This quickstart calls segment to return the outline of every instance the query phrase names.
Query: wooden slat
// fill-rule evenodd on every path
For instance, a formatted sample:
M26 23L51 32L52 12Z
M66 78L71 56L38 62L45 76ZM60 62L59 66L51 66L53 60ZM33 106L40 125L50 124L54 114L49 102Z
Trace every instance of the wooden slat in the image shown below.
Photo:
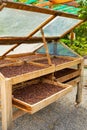
M69 50L74 54L79 57L76 58L80 57L78 58L81 58L83 60L82 56L81 56L69 47L64 43L60 41L60 42L65 48Z
M22 43L25 44L29 44L33 43L31 44L39 43L43 42L42 37L32 37L28 39L27 38L27 37L22 38L24 37L0 37L0 45L12 45L17 43L18 44ZM57 41L58 37L44 37L46 38L46 42L47 41L55 40L56 39Z
M29 64L34 64L32 65L38 66L47 67L47 65L35 62L29 62ZM28 63L28 62L27 61L27 63Z
M80 25L84 22L85 22L85 20L81 20L78 22L79 23L75 25L67 31L62 34L59 38L61 39L62 38L67 34L73 30L75 28Z
M0 113L1 111L1 104L0 106ZM0 98L1 98L1 97L0 96Z
M66 68L69 68L70 67L78 64L81 63L82 59L80 58L77 59L72 61L70 61L66 63L60 64L62 65L57 65L56 67L56 71Z
M68 74L66 74L66 75L56 79L59 81L60 82L66 82L66 81L71 79L80 75L81 71L79 70L76 71L72 73Z
M60 87L61 88L67 88L67 84L64 84L56 80L56 82L54 81L48 80L50 79L43 78L42 81L43 83L47 83L55 85Z
M13 77L11 77L12 84L16 84L21 82L33 79L47 74L51 73L55 71L55 66L53 65L48 67L47 67L43 69L36 71L24 74Z
M13 8L23 10L36 12L48 14L52 15L56 15L66 17L77 19L79 19L77 15L66 13L60 11L56 11L51 9L50 11L50 9L42 8L36 6L28 5L21 3L7 2L3 2L6 3L6 7L11 8Z
M20 45L21 44L17 44L15 45L5 52L1 57L3 58L9 53L14 50L14 49Z
M80 82L78 82L77 87L76 102L78 105L82 100L82 94L83 82L83 70L84 64L83 66L84 62L83 61L79 64L78 65L78 69L81 70L80 78Z
M31 52L27 52L29 53L23 53L13 54L7 55L5 59L10 58L14 60L14 59L17 60L18 60L19 57L30 56L28 55L32 56L30 55L35 55L35 53ZM1 56L0 58L1 60Z
M51 58L50 57L48 48L47 43L45 39L44 33L42 29L41 28L42 40L43 38L44 48L45 48L48 61L48 64L51 65L52 65Z
M12 66L19 66L23 64L25 62L23 61L18 61L11 63L6 63L8 64L4 63L6 64L2 64L1 63L0 68L2 67L6 67L9 66L7 67Z
M57 16L53 15L51 16L46 20L42 23L36 28L35 29L35 30L30 33L27 37L28 40L30 37L31 37L42 28L48 23L56 17Z

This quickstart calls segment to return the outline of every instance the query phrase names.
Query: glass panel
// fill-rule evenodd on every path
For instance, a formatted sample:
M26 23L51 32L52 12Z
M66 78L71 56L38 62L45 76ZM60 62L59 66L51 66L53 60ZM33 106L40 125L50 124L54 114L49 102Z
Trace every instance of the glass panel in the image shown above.
M26 36L31 33L34 29L48 18L51 16L47 14L36 13L38 12L36 12L24 11L16 9L5 8L1 11L0 12L0 37L7 36Z
M32 52L41 47L43 44L41 43L37 44L39 43L35 44L37 43L33 44L32 43L30 44L22 44L9 53L8 55L11 54L17 54L21 53L19 54L23 53L27 53ZM15 45L0 45L0 57L2 55L7 51Z
M49 54L53 55L64 56L78 57L79 56L75 54L77 53L72 52L69 48L67 48L60 43L55 43L52 42L48 43ZM45 49L46 48L42 47L36 52L43 54L45 53Z
M70 18L60 17L59 16L54 19L44 27L44 30L45 36L58 36L58 37L63 35L63 34L69 30L74 26L78 24L81 20L74 19ZM38 33L34 35L36 35L41 36L40 32Z

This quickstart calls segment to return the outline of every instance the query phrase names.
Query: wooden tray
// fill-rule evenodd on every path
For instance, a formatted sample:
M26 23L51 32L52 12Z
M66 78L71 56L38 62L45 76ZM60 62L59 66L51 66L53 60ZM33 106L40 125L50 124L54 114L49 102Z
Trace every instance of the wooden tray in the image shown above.
M14 66L10 66L0 67L0 71L2 75L6 78L10 78L12 80L12 84L16 84L24 81L36 78L44 75L49 74L55 71L55 66L54 65L48 66L50 65L46 66L43 66L38 64L30 63L22 62L22 63L15 66L14 64Z
M58 82L53 82L48 80L44 80L35 84L28 85L28 84L24 87L22 87L13 91L13 105L14 105L20 109L21 109L30 113L31 114L32 114L45 107L54 102L59 98L63 96L72 90L72 86L70 85L68 85L62 84Z
M81 72L81 70L79 70L71 68L66 68L62 70L60 70L55 72L54 75L59 82L66 82L79 76L80 76Z
M82 58L81 60L81 58L77 58L66 56L51 56L52 65L53 64L55 64L55 70L57 71L61 69L67 68L74 65L81 63ZM46 58L42 58L38 60L34 60L34 62L45 64L48 64L48 62Z

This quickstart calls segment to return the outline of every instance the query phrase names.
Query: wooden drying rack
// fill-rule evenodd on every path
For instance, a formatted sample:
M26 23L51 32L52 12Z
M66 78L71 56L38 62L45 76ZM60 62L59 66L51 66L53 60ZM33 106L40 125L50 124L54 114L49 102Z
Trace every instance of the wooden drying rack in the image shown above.
M64 64L60 66L56 66L52 64L51 58L48 52L47 43L46 41L53 40L57 41L59 39L62 37L55 37L47 38L44 36L43 27L53 19L57 16L60 16L72 18L79 19L78 16L65 13L58 11L51 10L33 6L29 5L19 4L21 3L5 2L3 1L0 5L0 9L1 11L4 7L17 9L29 11L38 12L52 15L48 19L38 27L31 33L26 37L6 37L0 38L0 44L4 44L6 45L10 44L15 44L15 45L3 54L0 58L2 60L6 60L11 61L11 63L0 65L0 67L9 66L13 66L17 65L24 64L25 61L22 61L16 58L19 56L32 55L36 55L36 53L19 54L14 56L8 56L7 54L13 50L21 44L27 42L28 44L32 42L33 43L42 41L44 44L44 45L46 52L45 57L47 57L47 65L37 63L33 61L30 63L33 65L45 67L41 70L40 70L33 72L20 75L11 77L10 78L3 76L0 72L1 91L1 103L2 121L2 130L12 130L12 121L22 115L25 114L25 111L21 111L25 108L22 107L22 110L19 110L14 113L12 113L12 99L15 97L12 97L12 87L17 84L22 82L22 83L29 80L29 81L33 82L32 79L34 79L34 83L36 78L44 76L44 78L40 79L44 82L46 82L58 85L64 88L65 88L65 90L55 94L49 98L32 106L33 105L27 106L29 107L33 110L30 111L30 113L33 113L42 108L53 102L73 89L71 85L66 85L58 82L60 81L64 82L65 81L65 77L60 77L62 78L56 79L54 77L54 72L57 71L64 69L71 66L76 65L78 70L74 72L74 76L73 74L68 74L67 76L67 80L69 79L69 75L71 77L77 77L73 82L73 84L77 83L77 89L76 102L79 103L81 102L82 94L82 79L81 74L82 76L83 59L80 57L72 60L71 62L67 63ZM39 30L41 31L42 37L42 38L35 38L31 37ZM18 106L17 105L14 98L14 105ZM41 108L37 107L41 104ZM84 21L80 21L79 24L80 24ZM45 74L48 78L48 80L45 79L47 79L45 76ZM74 26L71 30L74 28L75 28ZM43 58L41 56L41 58L39 60ZM28 63L27 59L26 62ZM13 58L14 60L11 59ZM18 107L20 108L19 105ZM67 31L66 33L68 33Z

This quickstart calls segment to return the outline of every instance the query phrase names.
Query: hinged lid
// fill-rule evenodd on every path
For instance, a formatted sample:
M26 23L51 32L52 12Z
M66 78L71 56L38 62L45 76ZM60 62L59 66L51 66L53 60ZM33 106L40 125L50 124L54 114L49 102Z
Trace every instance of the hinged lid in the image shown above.
M54 18L58 16L66 17L78 19L78 17L77 15L74 15L58 11L56 11L49 9L42 8L30 5L26 5L22 3L18 3L10 2L6 1L8 2L2 2L0 6L1 7L0 16L0 44L13 44L18 43L16 44L26 43L26 42L28 43L38 41L41 39L36 40L38 39L35 37L32 38L33 35L46 25L51 21L53 20L53 18L55 22L56 18L55 20ZM57 37L59 37L59 35L56 35L54 32L54 36ZM75 25L78 24L78 20L77 19L77 23L75 23ZM59 17L58 18L59 22L61 22L59 18ZM51 34L49 37L51 38ZM53 21L52 23L55 24ZM71 26L70 27L71 29ZM32 40L33 38L33 41Z
M17 3L5 1L2 1L0 5L1 10L0 13L0 43L1 45L16 44L10 48L12 49L10 49L3 54L2 53L2 57L6 56L7 54L16 48L21 44L26 43L32 43L43 42L45 47L49 63L50 65L51 63L51 62L48 55L48 51L46 43L47 40L51 40L60 38L62 37L69 32L75 27L79 24L83 22L83 21L78 19L78 16L58 11L56 11L49 9L42 8L30 5L26 5L22 3Z

